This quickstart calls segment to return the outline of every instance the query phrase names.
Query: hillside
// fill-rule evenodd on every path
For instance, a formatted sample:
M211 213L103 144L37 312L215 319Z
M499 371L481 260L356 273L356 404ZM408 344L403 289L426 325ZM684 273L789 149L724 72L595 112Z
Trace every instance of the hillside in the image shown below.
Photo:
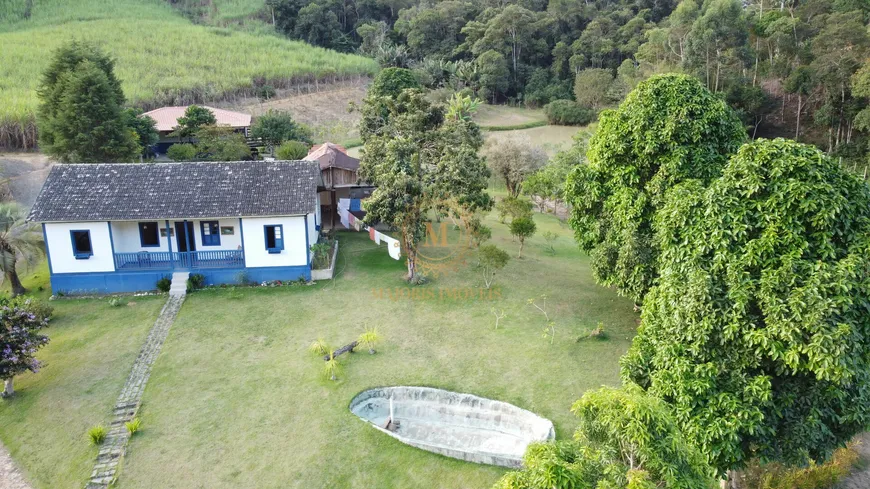
M377 69L377 64L368 58L340 53L281 38L276 35L255 34L223 28L196 25L167 3L155 0L35 0L28 19L25 13L25 0L0 0L0 85L0 147L25 148L35 145L33 113L37 103L36 90L41 73L48 64L52 50L71 39L86 40L99 45L117 59L116 73L121 80L129 103L147 108L165 104L216 101L229 96L253 92L255 80L280 88L317 81L330 81L372 75Z

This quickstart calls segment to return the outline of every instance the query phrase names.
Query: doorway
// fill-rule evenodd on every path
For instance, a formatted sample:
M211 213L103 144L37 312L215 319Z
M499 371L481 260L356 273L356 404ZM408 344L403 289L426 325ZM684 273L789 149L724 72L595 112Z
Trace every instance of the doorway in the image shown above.
M175 222L175 231L178 251L181 252L196 251L196 247L194 230L194 226L193 222Z

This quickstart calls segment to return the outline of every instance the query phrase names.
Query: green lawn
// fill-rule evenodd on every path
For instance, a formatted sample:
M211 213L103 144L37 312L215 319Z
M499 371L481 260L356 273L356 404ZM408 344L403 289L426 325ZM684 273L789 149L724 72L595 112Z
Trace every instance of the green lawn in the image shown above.
M202 291L190 296L171 332L145 393L143 412L144 432L133 440L120 481L120 488L288 488L487 488L503 473L501 469L457 461L405 446L367 426L348 411L347 405L357 392L382 385L428 385L505 400L554 420L559 437L570 436L575 424L568 408L586 389L618 382L617 358L626 350L636 325L630 302L592 283L587 259L577 252L568 231L552 217L536 216L541 229L560 232L556 256L544 255L540 237L527 242L527 258L512 261L496 283L500 296L491 299L441 299L442 292L481 287L475 271L465 268L413 290L402 284L403 267L359 233L341 233L341 276L335 283L268 289ZM337 384L322 379L322 362L307 351L309 343L321 336L336 346L353 340L366 325L377 327L386 340L375 357L363 352L341 358L344 369ZM543 316L526 303L528 298L548 294L547 307L558 325L554 345L542 338ZM578 336L602 320L611 338L606 341L576 342ZM505 234L505 227L493 220L494 242L515 254L518 246ZM506 310L507 317L496 331L490 307ZM424 295L418 300L401 294Z
M30 481L36 488L82 488L93 467L97 451L86 438L87 429L98 424L107 424L111 419L112 408L137 354L165 299L161 297L137 297L128 299L129 305L111 308L105 300L61 300L52 302L56 314L46 332L52 341L37 355L45 364L39 373L23 375L15 378L16 396L10 400L0 400L0 440L10 451ZM38 279L27 281L27 285L35 287L45 282L46 270L40 270Z
M206 290L189 295L156 363L142 403L143 431L132 439L118 482L118 488L403 488L486 489L504 473L503 469L458 461L406 446L374 430L347 411L350 400L363 389L387 385L428 385L508 401L553 420L559 437L569 437L576 425L568 408L587 389L618 382L618 358L627 348L638 321L630 302L593 283L587 259L576 248L568 228L551 216L535 215L540 234L527 242L523 260L513 259L497 279L492 297L480 297L481 280L470 255L466 264L439 276L423 287L409 288L403 283L404 263L393 260L362 233L340 232L339 279L310 286ZM57 317L49 331L53 341L39 356L49 364L39 373L18 379L19 397L0 403L0 436L38 489L80 488L89 474L96 450L84 439L88 427L109 421L110 412L137 351L164 298L134 298L135 305L111 309L105 300L56 300ZM343 371L335 384L322 378L323 361L306 351L309 343L321 336L336 346L352 341L366 326L376 326L385 339L374 357L363 351L341 357ZM545 319L526 300L547 294L547 310L556 323L555 344L541 337ZM493 217L493 242L515 255L519 246ZM577 341L578 336L603 321L609 339ZM543 231L558 232L555 256L544 253ZM496 331L490 308L503 309L507 316Z

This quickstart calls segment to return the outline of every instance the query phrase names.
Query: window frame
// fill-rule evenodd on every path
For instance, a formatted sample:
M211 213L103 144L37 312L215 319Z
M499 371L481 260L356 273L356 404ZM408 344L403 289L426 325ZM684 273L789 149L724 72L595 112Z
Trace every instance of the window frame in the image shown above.
M84 259L88 259L94 255L93 250L93 243L91 238L90 229L78 229L76 230L70 230L70 236L73 254L75 259L79 260ZM87 237L90 248L89 252L80 252L77 247L76 236L77 233L85 233Z
M140 246L144 248L160 248L160 226L159 222L153 221L148 221L146 222L138 222L137 224L139 232L140 240ZM152 224L155 226L156 244L146 244L145 241L143 231L143 227Z
M221 246L220 224L219 221L214 221L200 221L201 242L203 247L210 246ZM206 226L208 226L209 231L208 235L205 234Z
M270 224L268 225L264 225L264 242L265 248L269 254L280 254L284 249L284 239L283 224ZM274 247L269 247L269 240L268 236L270 227L273 231Z

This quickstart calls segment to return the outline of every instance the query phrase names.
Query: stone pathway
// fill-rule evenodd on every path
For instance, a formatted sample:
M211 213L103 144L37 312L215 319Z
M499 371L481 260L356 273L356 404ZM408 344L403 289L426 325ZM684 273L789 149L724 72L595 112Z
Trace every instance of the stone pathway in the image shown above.
M860 443L856 448L860 456L860 459L852 473L847 477L839 482L835 487L837 489L866 489L870 488L870 431L858 437Z
M31 489L31 486L27 483L22 474L15 465L5 447L0 443L0 486L4 489Z
M159 353L186 295L183 288L180 292L172 292L149 334L134 364L131 372L115 405L113 413L114 419L110 424L106 438L100 449L93 472L85 489L107 489L117 476L117 469L123 458L129 437L125 424L136 416L144 390L151 372L151 368Z

